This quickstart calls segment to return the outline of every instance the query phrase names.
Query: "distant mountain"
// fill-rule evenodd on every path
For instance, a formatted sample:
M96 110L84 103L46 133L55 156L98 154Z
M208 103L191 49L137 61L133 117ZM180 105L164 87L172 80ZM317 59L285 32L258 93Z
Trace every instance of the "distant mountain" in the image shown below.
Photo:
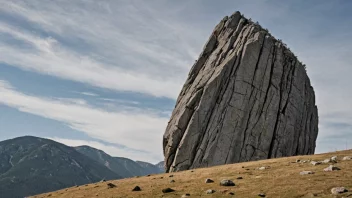
M163 172L155 165L145 162L137 161L137 162L127 158L117 157L113 157L100 150L87 146L78 146L80 147L75 147L76 150L81 153L105 166L119 175L120 175L125 178L129 177L146 175L151 174L159 173Z
M156 164L155 164L159 169L160 171L164 173L165 171L164 165L164 161L162 161L160 162Z
M80 185L99 181L103 179L118 179L123 177L97 162L83 155L75 149L51 140L29 136L25 136L0 142L0 198L14 198L27 196L60 189L76 185Z
M164 172L157 166L153 164L146 162L140 161L136 161L140 166L144 168L144 169L147 174L162 173Z

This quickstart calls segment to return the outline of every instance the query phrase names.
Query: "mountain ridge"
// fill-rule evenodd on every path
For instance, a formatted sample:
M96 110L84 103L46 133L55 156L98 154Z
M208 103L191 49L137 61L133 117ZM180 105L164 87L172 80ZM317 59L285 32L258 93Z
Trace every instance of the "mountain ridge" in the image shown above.
M101 150L89 146L71 147L49 139L32 136L23 136L5 140L0 142L0 197L5 198L9 197L14 198L27 196L56 190L73 186L86 184L103 180L118 179L155 173L162 171L155 172L141 166L136 162L127 158L112 157ZM79 148L89 148L95 155L90 157L79 151ZM106 165L104 159L112 159L110 167ZM132 167L138 167L135 169Z

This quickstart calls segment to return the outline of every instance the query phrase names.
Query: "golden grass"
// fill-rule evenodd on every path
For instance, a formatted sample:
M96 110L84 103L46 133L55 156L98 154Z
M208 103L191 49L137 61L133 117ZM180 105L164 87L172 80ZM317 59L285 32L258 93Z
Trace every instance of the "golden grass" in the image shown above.
M284 198L299 197L314 197L313 194L317 197L352 197L352 161L342 161L343 156L352 155L352 150L307 156L299 156L233 164L197 169L173 173L161 174L96 183L75 187L65 189L32 197L38 198L49 197L71 198L104 197L109 198L132 197L136 198L153 197L180 197L184 194L189 193L193 197L258 197L258 193L265 193L267 197L280 197ZM338 162L336 165L342 170L331 172L325 172L322 170L330 165L325 164L314 166L309 163L294 163L296 159L305 160L323 160L334 156L338 156ZM340 186L344 186L350 191L338 196L331 195L331 188ZM223 187L218 184L223 179L230 179L234 181L237 186L231 187ZM314 175L300 175L299 173L305 170L315 171ZM175 192L163 194L161 190L168 187L173 188ZM131 191L136 185L140 186L143 191L135 192ZM210 188L216 191L214 194L208 195L204 192ZM113 183L118 187L109 189L107 187L107 183ZM270 166L270 169L262 170L255 169L262 166ZM216 182L213 183L205 183L205 178L210 178ZM229 191L235 193L235 195L228 195ZM241 180L236 180L240 176L244 178ZM176 183L169 183L173 179ZM173 174L173 177L168 177Z

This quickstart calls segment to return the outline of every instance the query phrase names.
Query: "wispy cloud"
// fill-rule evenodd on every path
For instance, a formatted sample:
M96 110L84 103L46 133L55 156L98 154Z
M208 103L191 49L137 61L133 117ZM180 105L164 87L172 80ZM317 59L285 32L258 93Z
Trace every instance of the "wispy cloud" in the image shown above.
M118 111L108 111L90 106L84 103L78 104L60 99L45 98L27 95L15 90L7 81L0 81L0 103L17 109L20 111L29 113L51 119L59 121L66 124L73 129L83 132L93 138L99 139L108 142L118 144L123 146L123 150L126 152L125 157L129 153L134 153L142 158L148 157L157 161L161 159L162 154L161 150L162 134L168 118L160 117L154 112L150 112L143 110L128 107L128 110L121 109ZM58 134L52 134L54 138Z
M137 92L154 96L175 99L188 72L215 24L225 15L229 15L236 10L240 10L244 15L258 21L276 37L282 39L307 66L309 75L315 90L320 119L320 130L318 138L318 152L325 151L332 144L341 145L345 137L351 137L351 132L348 127L342 129L338 123L352 123L352 107L349 101L352 97L350 76L352 72L350 51L352 44L350 37L352 30L350 23L352 16L348 9L352 4L347 1L334 2L321 0L318 4L302 0L284 2L279 0L263 1L233 0L218 2L207 0L181 1L169 1L155 0L146 2L142 0L116 1L75 1L65 0L46 3L39 0L0 1L0 14L7 17L0 17L0 63L6 63L11 66L86 84L92 86L120 92ZM25 111L67 123L73 128L82 130L95 137L106 139L111 135L110 141L119 142L126 141L114 136L117 127L111 127L111 122L122 126L123 137L127 137L131 129L130 125L136 125L133 131L139 131L144 136L146 131L159 131L151 149L161 151L159 145L164 125L158 126L159 122L166 122L164 118L160 121L157 115L163 114L169 116L170 112L156 112L149 109L139 110L133 107L142 105L123 99L100 95L96 100L101 100L110 112L90 106L83 100L33 97L14 90L8 83L2 82L2 90L27 100L12 102L7 97L6 104ZM88 112L81 115L74 112L75 118L67 117L71 112L56 116L39 109L39 101L51 107L72 105L78 112ZM32 108L25 104L29 98L36 102ZM338 133L339 138L327 144L330 137ZM132 119L131 113L124 112L132 112L144 116ZM125 145L135 148L130 139ZM148 124L148 119L159 120ZM123 117L116 118L116 114Z
M121 1L109 4L105 2L86 1L83 5L81 1L66 1L59 5L54 2L47 4L34 0L29 3L25 1L12 2L8 1L1 2L0 10L9 15L22 18L38 29L24 28L0 22L0 33L6 33L20 42L26 43L32 46L31 50L20 48L3 41L0 50L1 56L0 61L16 67L62 78L87 83L94 86L116 90L138 92L160 97L176 98L188 70L198 53L200 45L193 46L189 44L193 40L198 40L198 36L181 37L177 36L185 27L178 22L164 21L162 17L155 15L147 4L139 2L137 7L132 3L125 3ZM81 41L74 46L66 44L72 41ZM135 31L129 32L131 26L135 26Z
M174 98L176 95L174 90L178 90L179 86L175 83L167 80L162 83L157 79L142 73L127 71L121 68L105 64L98 62L90 57L77 54L73 51L66 49L57 41L52 38L44 38L37 37L28 32L26 33L21 32L13 27L2 28L5 26L0 23L0 31L5 32L24 42L32 44L35 50L22 49L15 46L9 46L4 43L1 43L0 52L2 55L0 61L10 65L19 67L23 69L36 71L45 74L51 75L70 80L73 80L109 89L123 91L132 91L149 94L156 96L162 96Z
M89 92L78 92L74 91L73 93L75 93L87 96L98 97L99 95L95 93Z

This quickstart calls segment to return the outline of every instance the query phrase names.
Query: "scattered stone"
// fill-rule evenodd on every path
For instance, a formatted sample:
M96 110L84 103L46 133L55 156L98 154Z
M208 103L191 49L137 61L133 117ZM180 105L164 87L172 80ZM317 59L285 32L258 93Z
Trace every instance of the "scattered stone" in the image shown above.
M346 156L342 159L345 160L352 160L352 156Z
M182 194L181 198L189 197L190 195L191 194L187 193L183 195Z
M205 181L205 183L212 183L215 182L211 179L207 178Z
M264 166L257 169L260 170L265 170L270 168L270 166L265 166L267 167Z
M243 165L242 168L245 168Z
M152 175L148 174L147 177L151 176Z
M299 173L301 174L299 175L305 175L314 174L314 172L312 171L303 171Z
M239 176L241 177L238 177L235 179L239 180L243 179L243 177Z
M267 196L263 193L258 194L259 197L265 197Z
M318 165L322 164L320 163L322 162L315 161L311 161L311 164L315 166Z
M107 183L108 189L113 188L117 187L116 186L116 185L112 183L108 183L108 185Z
M337 161L337 156L334 156L332 157L331 158L332 161Z
M231 192L227 193L230 195L235 195L235 193Z
M251 170L247 168L246 170L248 171Z
M175 180L170 180L170 183L175 183Z
M212 194L216 192L215 190L210 189L206 191L206 194Z
M176 190L169 188L164 188L166 189L162 189L163 194L164 193L168 193L173 192Z
M331 165L323 170L326 172L341 170L341 169L335 166Z
M220 183L221 186L235 186L235 183L233 181L224 179L224 181L223 179Z
M348 191L347 190L345 187L336 187L331 189L331 193L335 195L340 194Z
M163 179L163 177L160 177L160 179Z
M106 182L106 180L104 179L102 180L100 181L102 182Z
M323 163L328 163L332 162L331 159L326 159L321 162Z
M299 159L297 159L296 162L297 163L301 162L301 160Z
M174 175L169 175L169 177L174 177Z
M135 186L132 190L133 191L141 191L141 188L139 186Z

